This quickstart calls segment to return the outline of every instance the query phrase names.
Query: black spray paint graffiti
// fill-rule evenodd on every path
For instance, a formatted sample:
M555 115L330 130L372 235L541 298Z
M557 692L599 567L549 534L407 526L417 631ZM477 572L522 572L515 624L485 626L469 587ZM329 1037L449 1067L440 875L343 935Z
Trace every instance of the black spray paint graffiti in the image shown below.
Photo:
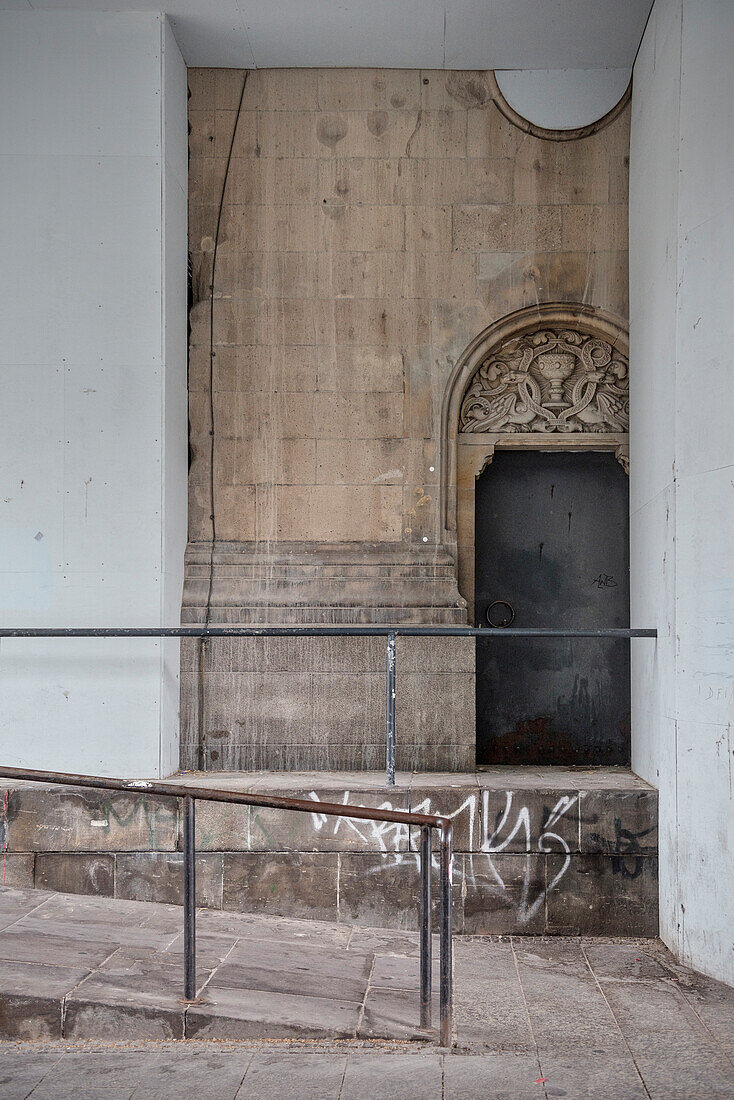
M641 847L640 841L657 831L656 825L636 832L623 828L619 818L614 819L615 836L613 840L596 833L589 833L590 840L594 842L603 853L611 856L611 865L613 874L618 874L627 879L636 879L641 875L645 866L645 860L650 858ZM657 863L654 858L653 869L657 870Z

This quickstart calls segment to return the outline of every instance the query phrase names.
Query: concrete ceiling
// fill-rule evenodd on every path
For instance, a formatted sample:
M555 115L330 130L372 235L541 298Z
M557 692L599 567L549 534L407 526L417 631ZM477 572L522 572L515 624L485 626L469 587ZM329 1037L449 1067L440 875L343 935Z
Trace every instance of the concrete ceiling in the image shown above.
M488 69L549 69L630 68L653 0L166 0L165 8L188 66L263 67L354 66ZM0 10L160 11L162 0L0 0Z

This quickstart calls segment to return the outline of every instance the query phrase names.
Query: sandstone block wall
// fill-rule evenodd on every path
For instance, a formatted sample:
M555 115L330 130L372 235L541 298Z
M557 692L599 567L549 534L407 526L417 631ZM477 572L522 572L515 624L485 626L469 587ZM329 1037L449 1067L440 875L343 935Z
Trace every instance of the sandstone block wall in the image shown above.
M467 604L456 584L456 532L444 529L442 412L447 383L458 357L480 332L514 310L548 302L580 303L627 317L627 214L628 108L599 132L575 141L548 141L519 129L497 109L488 73L381 70L259 70L249 75L235 132L242 71L189 70L191 311L190 316L190 534L183 616L186 621L269 622L464 622ZM257 705L225 676L234 667L215 656L212 672L220 676L217 703L207 709L233 767L240 756L229 746L252 744L249 759L307 767L354 757L331 749L344 743L339 719L318 736L288 729L271 753L261 750ZM278 704L308 716L320 706L316 667L306 688L296 672L278 686ZM474 750L473 694L469 683L462 727L454 739L456 762ZM327 716L352 706L352 682L333 676ZM439 697L424 742L436 743L439 727L455 729L434 682L425 691ZM459 672L465 658L446 644L443 672ZM411 745L421 744L420 726L405 717L401 723ZM326 736L328 752L290 752L291 745L313 744ZM196 709L191 677L183 697L188 716ZM367 677L382 669L381 660L356 665ZM381 721L376 713L366 739L374 743Z

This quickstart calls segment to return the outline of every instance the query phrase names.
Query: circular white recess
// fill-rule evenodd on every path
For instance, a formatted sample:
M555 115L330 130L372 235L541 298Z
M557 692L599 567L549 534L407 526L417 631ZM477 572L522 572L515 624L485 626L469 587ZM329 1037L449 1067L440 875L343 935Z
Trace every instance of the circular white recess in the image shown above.
M511 70L495 70L495 77L500 90L509 106L532 125L546 130L577 130L594 124L610 112L624 96L630 80L631 69L615 69Z

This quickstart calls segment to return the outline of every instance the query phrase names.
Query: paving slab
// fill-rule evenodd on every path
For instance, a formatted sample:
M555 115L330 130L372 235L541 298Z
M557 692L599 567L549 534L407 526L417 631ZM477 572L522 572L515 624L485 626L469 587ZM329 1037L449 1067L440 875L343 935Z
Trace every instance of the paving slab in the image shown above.
M69 992L88 975L89 969L9 961L5 960L0 968L0 1038L45 1039L61 1038L62 1033L62 1002Z
M209 1049L199 1049L189 1057L181 1057L180 1048L168 1052L152 1054L149 1061L132 1094L135 1100L180 1100L200 1094L208 1100L232 1100L245 1077L253 1057L252 1051L231 1049L224 1053L208 1044Z
M676 1079L681 1083L689 1078L702 1079L707 1071L713 1084L727 1078L734 1095L734 1050L729 1046L723 1046L704 1031L695 1028L680 1034L646 1032L632 1036L627 1043L635 1060L645 1071L644 1076L658 1082L664 1081L674 1086Z
M497 1050L504 1049L526 1051L533 1048L533 1039L522 989L518 976L512 944L508 942L490 942L456 939L454 953L456 1021L456 1039L460 1046Z
M584 1051L562 1050L540 1051L541 1076L546 1079L544 1085L547 1096L567 1096L579 1100L598 1100L602 1097L606 1100L646 1100L648 1093L631 1057L615 1055L587 1047Z
M536 1054L515 1054L507 1052L446 1058L444 1068L444 1100L540 1100L544 1095L542 1087L535 1083L541 1075Z
M347 1064L347 1055L309 1054L294 1053L290 1054L255 1054L237 1094L237 1100L338 1100Z
M197 912L199 1002L182 1003L182 910L175 905L44 895L39 906L29 892L0 889L0 911L16 918L0 938L0 1029L8 1042L0 1043L0 1096L82 1100L87 1096L171 1098L206 1090L208 1100L275 1095L369 1100L373 1096L434 1100L535 1096L687 1098L734 1097L732 1042L734 991L676 964L659 941L536 937L455 937L455 1053L444 1056L418 1029L418 938L416 933L207 910ZM438 1023L438 946L434 937L434 1024ZM19 1041L29 1040L26 1060L18 1059ZM50 963L58 955L70 965Z
M361 1038L379 1038L387 1034L394 1037L410 1040L425 1039L429 1037L419 1026L419 998L417 990L409 990L389 988L370 988L366 995L357 1034ZM439 1021L439 998L435 985L431 1003L433 1029L437 1028Z
M350 1056L347 1065L340 1100L396 1100L415 1100L419 1097L432 1098L441 1096L442 1078L442 1065L439 1056L427 1057L420 1055L384 1055L379 1059L374 1059L371 1055L358 1055Z
M220 985L208 995L208 1002L188 1007L186 1015L186 1037L213 1039L246 1039L266 1036L270 1038L350 1038L356 1034L361 1011L361 1001L349 1001L278 992L225 987Z
M101 964L115 948L114 943L108 942L90 941L80 936L71 937L64 934L65 926L61 921L57 926L49 922L41 935L19 924L5 930L0 939L0 961L24 962L71 967L93 968Z
M14 1051L0 1056L0 1096L5 1100L26 1100L32 1090L38 1086L62 1057L62 1052L46 1053L34 1053L19 1051Z

